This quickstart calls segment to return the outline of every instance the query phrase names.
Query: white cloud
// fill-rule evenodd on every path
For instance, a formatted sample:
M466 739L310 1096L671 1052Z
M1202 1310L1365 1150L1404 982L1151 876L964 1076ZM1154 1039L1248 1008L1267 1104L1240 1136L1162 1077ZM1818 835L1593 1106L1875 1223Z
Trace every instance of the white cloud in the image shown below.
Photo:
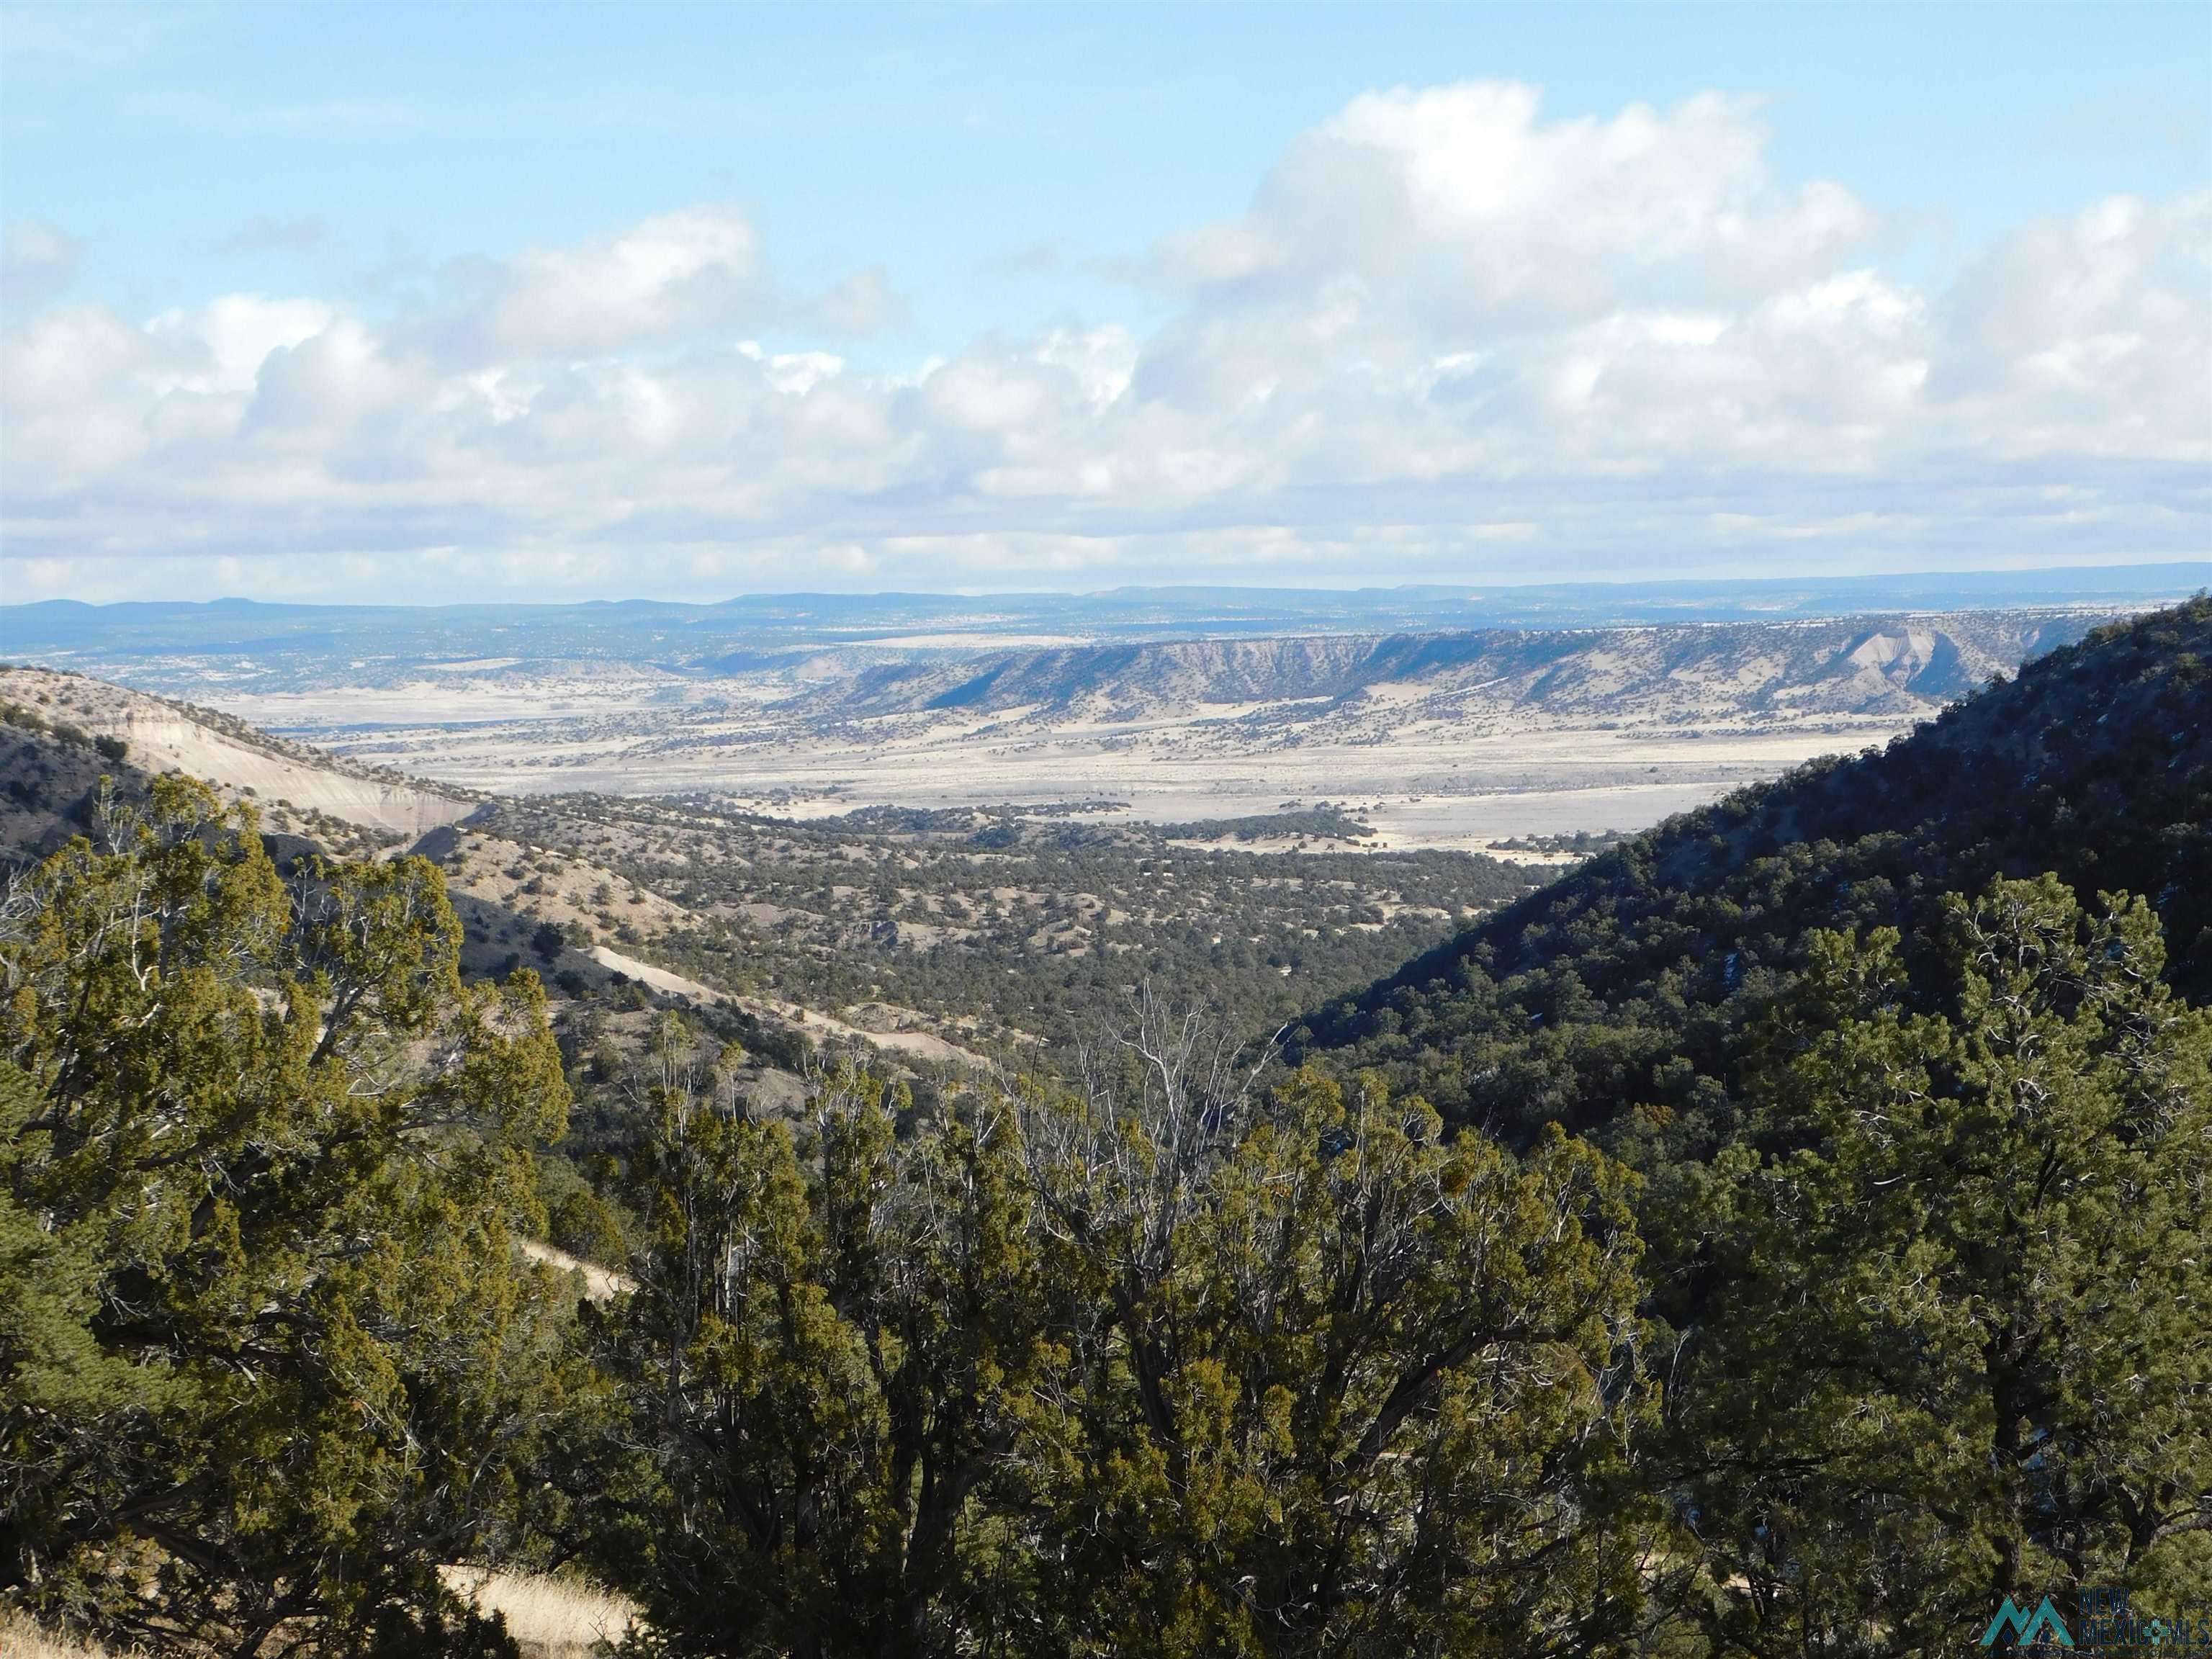
M801 395L844 371L845 361L834 354L817 351L769 355L757 342L741 342L738 349L745 356L763 365L768 382L779 392Z
M432 343L441 352L496 362L503 357L587 357L758 319L770 298L758 234L740 207L709 203L650 217L620 233L566 246L531 246L505 261L468 260L445 273L448 301L428 322Z
M1301 295L1331 277L1355 281L1363 303L1448 332L1576 319L1633 300L1667 302L1684 295L1752 294L1823 272L1869 245L1879 218L1839 185L1820 181L1786 188L1771 175L1758 100L1705 94L1663 112L1633 105L1611 119L1541 120L1538 88L1514 83L1486 82L1368 94L1295 143L1264 182L1248 215L1168 239L1158 252L1165 279L1247 302L1254 292Z
M2094 453L2202 459L2212 427L2212 190L2199 189L2162 203L2118 195L2069 216L2041 219L2017 228L1974 261L1943 301L1943 350L1936 365L1932 389L1939 397L1981 412L1993 447L2005 453L2039 453L2060 443Z
M5 526L10 558L46 562L242 559L246 583L415 592L684 591L741 586L1005 584L1157 579L1394 579L1748 568L1818 559L1898 566L2201 555L2212 442L2212 192L2110 201L2014 229L1933 292L1884 266L1885 216L1837 185L1777 178L1758 101L1715 94L1597 119L1546 120L1532 88L1491 83L1366 94L1291 145L1242 214L1164 238L1144 264L1175 308L1152 332L1073 320L1026 337L993 332L904 374L856 369L837 342L899 325L902 307L879 268L807 297L780 288L748 215L706 203L577 242L448 267L432 301L381 318L319 300L233 295L135 323L100 305L54 305L18 320L5 338Z
M234 255L275 252L307 253L322 247L329 240L328 228L321 219L311 216L279 219L266 216L255 216L213 244L215 252Z
M900 326L908 319L905 302L891 289L886 271L880 264L853 274L823 294L813 305L814 317L820 325L835 334L854 337L873 335Z
M173 46L178 37L204 27L205 19L182 9L115 3L94 8L78 5L21 3L9 4L5 17L5 50L14 62L60 82L111 76L118 70L151 58Z
M331 306L312 300L270 300L255 294L223 295L198 308L167 310L149 320L145 331L154 342L168 348L167 367L151 374L148 386L159 397L179 392L200 394L242 393L252 390L263 366L273 354L314 339L331 327L336 314Z

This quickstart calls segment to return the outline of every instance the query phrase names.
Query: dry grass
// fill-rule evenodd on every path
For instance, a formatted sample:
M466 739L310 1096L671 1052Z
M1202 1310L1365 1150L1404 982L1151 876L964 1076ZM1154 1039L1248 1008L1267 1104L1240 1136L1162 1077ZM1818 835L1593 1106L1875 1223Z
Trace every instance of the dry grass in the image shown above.
M126 1656L113 1650L46 1632L20 1613L0 1606L0 1659L126 1659Z
M447 1568L443 1571L450 1587L483 1611L503 1613L510 1632L533 1659L588 1659L599 1640L619 1640L629 1632L637 1616L635 1606L625 1599L575 1582L545 1577L483 1572L468 1568Z
M580 1583L550 1577L493 1573L459 1567L442 1570L449 1586L484 1611L504 1613L509 1631L531 1659L590 1659L599 1640L618 1641L632 1629L637 1610L628 1601ZM52 1633L20 1613L0 1604L0 1659L140 1659L139 1650L119 1650Z

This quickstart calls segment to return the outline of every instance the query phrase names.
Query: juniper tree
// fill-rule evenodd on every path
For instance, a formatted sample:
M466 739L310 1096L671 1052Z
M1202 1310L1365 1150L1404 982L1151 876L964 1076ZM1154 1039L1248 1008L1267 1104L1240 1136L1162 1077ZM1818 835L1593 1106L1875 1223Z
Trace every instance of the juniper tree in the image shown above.
M914 1102L848 1065L823 1074L799 1122L758 1119L677 1066L665 1071L659 1147L638 1206L657 1229L637 1294L604 1321L634 1452L609 1565L643 1590L661 1650L682 1655L1539 1653L1613 1650L1638 1630L1643 1511L1621 1477L1649 1397L1636 1358L1637 1255L1623 1170L1559 1137L1523 1163L1474 1134L1446 1143L1431 1111L1305 1073L1265 1094L1191 1026L1148 1018L1085 1090L979 1085Z
M1844 1654L1932 1650L1972 1638L2003 1595L2126 1585L2144 1606L2185 1609L2212 1587L2212 1018L2169 992L2158 922L2141 901L2111 896L2088 914L2057 878L1995 882L1977 898L1948 902L1930 1012L1916 1012L1897 933L1811 935L1808 979L1764 1031L1751 1131L1695 1188L1705 1221L1708 1297L1675 1395L1698 1469L1685 1516L1709 1563L1701 1618L1719 1651Z
M1043 1431L1055 1455L1040 1493L1052 1600L1067 1607L1073 1651L1161 1655L1540 1654L1624 1651L1639 1632L1649 1518L1627 1479L1629 1457L1653 1399L1638 1360L1638 1258L1626 1170L1558 1133L1521 1160L1473 1132L1449 1138L1427 1104L1303 1069L1261 1094L1197 1024L1148 1009L1122 1043L1130 1066L1092 1068L1080 1098L1033 1097L1024 1133L1042 1278L1058 1294L1066 1376Z
M465 988L457 975L459 930L435 868L420 859L373 865L307 861L289 881L270 863L247 809L224 810L202 785L160 778L142 812L110 814L102 846L79 839L11 887L0 915L0 1589L31 1605L161 1647L189 1641L236 1653L458 1645L437 1565L497 1553L510 1539L556 1392L554 1301L517 1258L510 1227L535 1205L530 1147L561 1132L568 1097L534 978Z

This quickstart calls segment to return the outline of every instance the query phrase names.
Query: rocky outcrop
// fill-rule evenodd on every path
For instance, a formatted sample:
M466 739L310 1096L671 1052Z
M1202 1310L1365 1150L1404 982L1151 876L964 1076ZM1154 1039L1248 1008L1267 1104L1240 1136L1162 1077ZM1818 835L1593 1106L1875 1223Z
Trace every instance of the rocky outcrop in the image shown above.
M1034 712L1125 720L1300 701L1343 699L1384 689L1428 696L1449 696L1579 716L1644 711L1668 703L1703 715L1734 712L1912 713L1933 710L2052 647L2077 639L2104 617L2068 613L1987 612L1937 617L1565 630L1510 630L1191 641L1057 647L906 660L867 667L815 693L825 708L845 714Z

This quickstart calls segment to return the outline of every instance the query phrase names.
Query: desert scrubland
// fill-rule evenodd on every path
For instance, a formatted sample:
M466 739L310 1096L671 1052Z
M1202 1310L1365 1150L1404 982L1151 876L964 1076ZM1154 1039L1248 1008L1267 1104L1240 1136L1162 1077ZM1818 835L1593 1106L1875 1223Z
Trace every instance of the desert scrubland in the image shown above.
M399 666L326 664L327 684L244 684L204 667L192 690L230 714L365 763L477 793L707 795L738 810L808 818L873 806L1079 804L1095 819L1174 823L1330 802L1355 811L1376 831L1372 849L1481 848L1510 837L1638 829L1817 757L1884 744L1951 700L2094 625L2091 612L2014 611L1951 616L1597 629L1075 644L1035 635L907 635L707 662L473 657Z

